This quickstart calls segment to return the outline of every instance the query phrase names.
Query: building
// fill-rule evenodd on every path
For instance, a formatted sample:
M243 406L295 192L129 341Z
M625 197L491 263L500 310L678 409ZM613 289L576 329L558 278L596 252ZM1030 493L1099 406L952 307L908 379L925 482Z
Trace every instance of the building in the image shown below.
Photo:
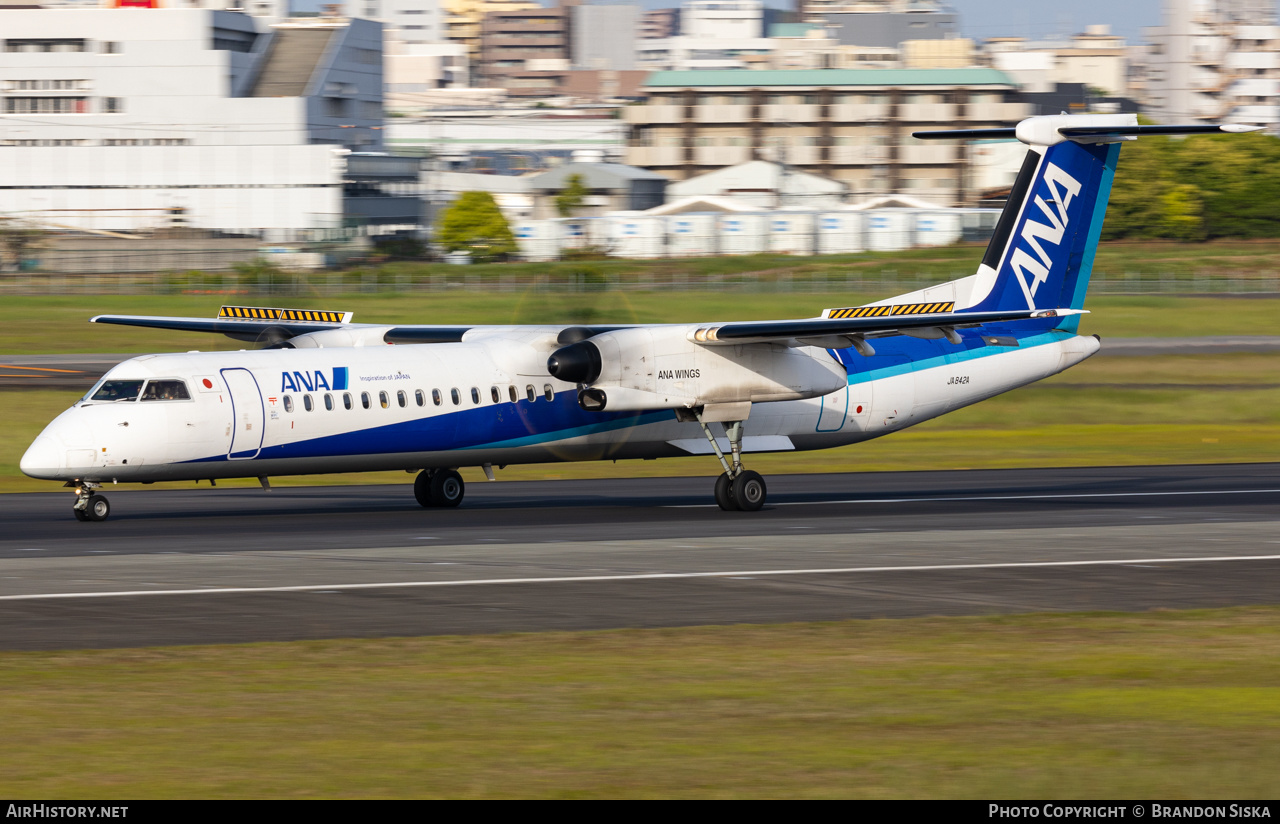
M540 8L539 4L530 0L443 0L445 12L446 39L451 42L463 45L466 49L470 65L474 68L480 58L482 21L487 13L521 10L532 10Z
M571 68L571 33L572 18L569 7L556 7L492 12L485 15L481 24L479 61L476 65L476 78L478 86L507 88L510 99L536 99L560 96L567 81L565 75Z
M1108 25L1091 25L1084 33L1075 35L1066 42L1038 42L1016 37L993 38L986 41L985 50L991 65L1011 76L1020 83L1025 92L1040 93L1052 92L1057 84L1083 84L1096 90L1100 95L1122 96L1128 93L1128 50L1124 39L1111 33Z
M636 69L636 43L639 18L638 5L579 5L572 7L572 30L571 57L573 69L593 70L632 71Z
M363 20L310 19L261 30L251 16L212 9L0 9L0 180L0 211L65 225L128 229L154 225L163 215L180 214L188 226L243 230L296 230L343 226L346 159L351 154L383 150L381 25Z
M858 197L902 191L941 203L965 203L977 197L970 160L971 148L940 141L923 142L909 137L914 130L1009 126L1026 117L1028 107L1019 101L1017 85L1010 77L991 68L940 70L702 71L654 73L646 83L647 103L623 110L632 130L626 162L681 180L754 159L776 160L790 167L843 182Z
M439 0L350 0L345 10L353 16L382 22L387 31L387 39L412 46L446 41L448 32L445 20L445 12Z
M1273 133L1280 132L1280 27L1276 26L1275 5L1265 0L1164 0L1164 26L1145 30L1151 43L1145 77L1147 111L1161 122L1224 121L1263 126Z
M921 9L912 11L880 9L897 9L897 5L859 4L855 6L835 6L817 13L817 17L842 45L898 49L905 40L936 40L960 37L958 16L953 12Z
M384 55L385 105L388 110L402 112L428 106L432 97L427 93L441 89L466 89L469 78L469 58L465 45L449 42L418 45L409 45L402 42L390 41L386 44L390 51Z
M640 39L664 39L680 35L680 8L665 8L651 10L644 12L641 17L638 35Z
M979 65L973 41L967 38L954 37L945 39L904 40L900 45L903 68L914 69L941 69L966 68Z
M686 180L673 183L666 189L668 197L681 200L692 198L729 200L740 205L742 209L829 209L842 207L849 187L843 182L795 169L776 162L756 160L712 171Z
M643 38L636 43L638 64L652 71L675 70L767 68L770 54L776 45L775 41L765 36L766 24L774 15L772 10L766 10L760 0L689 0L680 13L680 34L663 39Z
M386 139L389 150L402 154L429 155L441 161L444 168L519 174L547 168L559 160L567 161L577 151L590 151L602 158L621 160L626 151L627 124L621 120L600 117L538 116L508 111L495 111L486 116L472 111L449 117L434 116L421 119L399 118L388 121ZM497 163L498 156L505 156L509 162ZM479 166L473 161L484 159Z
M561 217L555 205L555 197L569 185L569 178L574 175L580 176L588 193L581 208L575 210L574 217L595 217L618 211L643 211L662 205L665 200L665 191L669 182L666 177L640 168L610 163L570 163L530 178L529 186L533 199L534 220Z
M681 36L704 40L741 40L764 37L765 33L765 12L762 0L689 0L684 5L681 17Z

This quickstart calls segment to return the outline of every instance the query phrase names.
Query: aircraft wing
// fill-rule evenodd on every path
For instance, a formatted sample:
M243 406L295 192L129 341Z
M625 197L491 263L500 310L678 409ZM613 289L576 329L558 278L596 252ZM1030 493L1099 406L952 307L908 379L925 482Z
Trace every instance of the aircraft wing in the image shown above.
M955 328L969 328L986 324L1084 313L1084 310L1062 309L1030 310L1005 310L981 312L957 312L953 311L911 314L894 314L903 307L886 306L882 307L864 307L862 311L884 310L883 314L775 321L737 322L697 328L692 337L696 342L708 345L725 345L766 342L795 346L820 346L826 348L843 348L854 344L856 339L906 335L921 337L953 337ZM837 310L837 314L859 310Z
M101 315L91 318L90 322L169 330L219 333L238 340L276 344L300 335L338 329L384 329L384 342L398 344L452 342L460 341L470 326L393 325L389 324L354 324L349 322L350 313L302 310L283 310L224 307L217 318L116 315ZM231 313L242 310L245 315Z

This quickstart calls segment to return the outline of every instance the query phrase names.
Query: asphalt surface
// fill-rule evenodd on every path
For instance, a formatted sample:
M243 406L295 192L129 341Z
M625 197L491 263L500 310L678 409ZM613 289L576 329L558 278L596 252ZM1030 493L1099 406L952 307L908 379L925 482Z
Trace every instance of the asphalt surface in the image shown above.
M108 490L114 515L105 523L79 523L70 516L70 493L0 495L0 649L45 649L466 633L507 632L1074 610L1134 610L1280 603L1280 464L782 476L770 478L769 505L760 513L723 513L711 503L711 478L472 483L459 510L422 510L413 501L409 485L291 489Z
M87 390L106 372L120 362L136 355L116 354L60 354L56 355L0 355L0 388L43 388ZM1182 338L1107 338L1102 341L1101 355L1138 356L1177 354L1217 354L1280 351L1280 336L1207 336Z

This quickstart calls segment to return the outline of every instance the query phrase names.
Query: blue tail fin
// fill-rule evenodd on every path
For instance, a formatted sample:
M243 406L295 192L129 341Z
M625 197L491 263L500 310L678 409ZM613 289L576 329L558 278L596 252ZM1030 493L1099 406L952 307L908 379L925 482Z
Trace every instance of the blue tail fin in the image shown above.
M1248 132L1262 127L1227 124L1139 125L1135 115L1055 115L1027 118L1015 128L1000 128L915 132L914 137L943 139L1016 138L1030 147L978 271L972 279L966 305L956 311L1082 309L1110 193L1121 143L1145 135L1165 135ZM1076 331L1079 315L1068 315L1059 322L1059 328Z
M1120 143L1082 144L1066 140L1049 147L1031 145L979 269L973 302L966 310L979 311L1023 309L1083 308L1120 147ZM1062 325L1075 326L1079 316L1069 316Z

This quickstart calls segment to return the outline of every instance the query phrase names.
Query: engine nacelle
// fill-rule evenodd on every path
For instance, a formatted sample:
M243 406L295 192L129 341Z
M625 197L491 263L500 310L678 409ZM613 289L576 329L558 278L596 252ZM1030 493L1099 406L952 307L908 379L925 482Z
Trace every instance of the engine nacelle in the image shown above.
M707 346L688 341L688 328L683 326L629 328L606 333L557 349L547 361L551 376L588 388L580 396L580 405L587 410L635 411L747 402L756 403L804 399L828 394L846 385L848 376L843 366L820 350L765 343Z

